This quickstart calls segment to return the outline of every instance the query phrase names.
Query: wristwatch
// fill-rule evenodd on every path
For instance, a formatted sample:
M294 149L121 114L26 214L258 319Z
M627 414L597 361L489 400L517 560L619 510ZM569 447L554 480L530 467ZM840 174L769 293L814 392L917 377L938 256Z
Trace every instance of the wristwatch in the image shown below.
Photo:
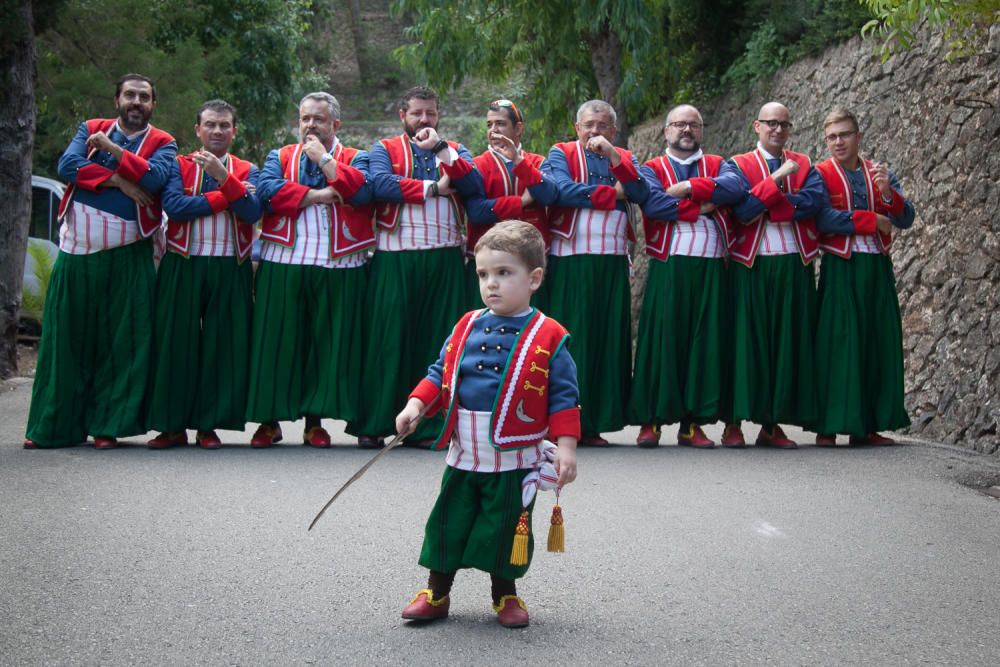
M334 159L333 155L327 152L322 155L318 164L319 168L321 169L328 163Z
M435 144L431 149L432 153L436 154L442 150L447 149L449 146L446 140L441 140Z
M430 196L435 197L439 196L439 187L437 181L433 181L428 188Z

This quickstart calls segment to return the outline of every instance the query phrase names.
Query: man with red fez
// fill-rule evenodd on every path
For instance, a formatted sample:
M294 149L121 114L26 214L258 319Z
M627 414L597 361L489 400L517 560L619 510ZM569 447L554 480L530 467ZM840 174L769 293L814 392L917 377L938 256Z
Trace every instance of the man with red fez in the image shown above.
M578 140L553 145L541 170L546 180L551 180L559 191L557 203L550 211L552 235L546 293L541 306L568 329L573 337L573 354L577 363L581 403L582 445L607 446L600 432L620 430L626 424L631 370L630 292L627 242L634 239L626 204L627 200L642 204L648 195L647 183L639 177L638 162L629 151L612 145L618 115L609 103L592 99L579 107L575 127Z
M539 168L545 157L522 150L521 139L524 129L524 117L513 101L498 99L490 103L486 116L488 149L474 159L476 170L468 177L454 182L465 203L469 223L466 247L466 253L471 259L476 241L499 221L516 219L528 222L539 230L549 245L549 229L546 207L554 203L558 194L555 186L544 178ZM478 303L478 280L473 262L469 260L467 273L470 287L470 299Z
M773 102L763 105L752 125L759 140L754 151L732 157L721 169L717 179L692 178L676 192L731 205L738 222L730 248L730 270L733 332L732 355L732 402L721 444L732 447L746 446L739 421L746 419L762 424L756 445L792 449L798 445L784 435L779 423L810 427L816 419L813 337L816 313L816 290L812 262L818 254L818 238L814 219L826 202L822 180L806 155L785 149L792 126L789 110L783 104Z
M828 192L830 204L816 217L823 257L819 285L819 313L816 334L816 381L819 413L816 444L832 447L837 433L850 434L850 444L893 444L893 440L877 433L881 430L895 430L910 425L904 404L903 364L901 319L890 253L893 227L905 230L914 224L914 208L903 195L897 178L883 165L861 157L860 150L863 137L855 114L840 108L830 113L824 121L824 136L831 158L816 165Z
M261 214L256 192L258 167L229 152L237 131L236 111L229 103L218 99L205 102L198 110L195 131L203 148L176 160L162 195L163 207L168 216L166 251L157 276L156 320L153 379L148 401L148 427L162 432L147 444L152 450L187 444L186 428L196 429L196 443L203 449L217 449L222 445L216 429L244 430L253 296L252 288L253 274L250 258L254 227Z
M24 444L26 448L76 445L92 435L96 449L116 448L117 438L146 433L142 407L149 376L155 282L152 235L161 228L160 194L177 153L174 138L148 123L157 103L154 82L140 74L128 74L117 80L114 101L119 117L84 121L58 162L58 173L69 184L60 206L60 249L46 296L43 330Z
M341 124L341 106L335 97L327 92L308 93L299 103L299 142L270 151L259 179L258 194L263 206L261 261L257 273L246 419L262 423L250 441L253 447L269 447L283 438L279 422L306 418L302 444L320 448L330 447L330 435L321 425L322 417L349 420L359 417L362 401L356 385L363 371L363 306L367 284L367 251L375 244L367 152L344 146L335 135Z
M404 132L372 145L370 175L376 206L377 244L371 267L370 282L364 313L368 345L361 380L364 409L362 416L348 425L348 431L358 436L360 447L380 447L384 436L394 433L396 412L406 403L408 389L424 376L427 367L436 357L439 343L448 333L448 323L455 321L467 308L468 288L464 272L465 211L452 182L469 176L473 169L472 156L462 145L442 139L437 132L439 114L437 94L431 89L420 85L407 91L400 102L399 116ZM426 419L406 441L417 446L430 446L442 426L441 419Z
M701 151L703 120L698 110L690 105L678 105L667 114L664 132L667 144L666 153L645 163L639 170L649 187L649 197L643 205L646 250L650 260L639 323L631 400L632 421L643 424L636 443L641 447L656 447L660 438L659 425L680 421L677 444L702 448L715 446L702 430L701 425L715 422L728 410L726 400L730 381L727 360L730 348L730 333L726 262L732 222L727 209L717 208L711 197L701 200L692 195L680 200L669 189L692 178L717 177L724 158Z

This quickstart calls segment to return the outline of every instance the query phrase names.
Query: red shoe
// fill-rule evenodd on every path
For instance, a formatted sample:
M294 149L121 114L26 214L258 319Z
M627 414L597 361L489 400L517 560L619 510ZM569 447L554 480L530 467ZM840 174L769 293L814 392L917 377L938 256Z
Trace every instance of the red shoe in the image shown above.
M836 446L836 434L817 434L815 442L816 446L827 447L831 447Z
M33 440L25 438L23 444L23 449L36 449L38 448L36 444Z
M641 428L636 441L637 446L641 448L653 448L658 447L661 433L660 428L654 424L644 424Z
M311 446L315 448L329 448L331 445L331 437L327 431L321 426L315 426L306 430L303 436L303 444Z
M424 589L419 591L410 603L404 609L401 617L408 620L429 621L447 617L450 604L450 597L446 595L439 599L434 601L431 589Z
M687 433L678 433L678 446L688 446L696 448L714 448L715 443L705 435L700 426L696 424L691 424Z
M599 435L583 436L579 441L579 445L593 447L607 447L610 443Z
M885 446L897 444L895 440L881 435L876 432L872 432L861 438L852 435L850 439L850 444L855 445L868 445Z
M108 449L113 449L118 447L118 443L115 437L107 436L94 436L94 448L103 450Z
M501 625L508 628L517 628L529 626L529 616L524 602L517 595L505 595L501 597L499 604L492 606L497 613L498 620Z
M766 428L762 426L755 443L757 446L789 449L798 448L797 444L786 436L779 425L775 425L772 431L768 432Z
M722 446L730 448L746 448L746 442L741 428L739 424L727 424L721 439Z
M210 431L198 431L195 439L198 446L203 449L220 449L222 444L220 439L214 430Z
M280 427L273 427L266 423L260 425L251 439L251 447L256 448L267 448L281 441L282 439L282 433Z
M188 442L185 430L178 432L163 432L149 441L146 446L150 449L167 449L176 446L186 446Z

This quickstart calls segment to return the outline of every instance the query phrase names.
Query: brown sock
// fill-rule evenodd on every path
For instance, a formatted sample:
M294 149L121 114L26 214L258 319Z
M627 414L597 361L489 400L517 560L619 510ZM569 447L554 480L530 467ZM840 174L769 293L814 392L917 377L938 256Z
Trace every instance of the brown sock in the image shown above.
M447 573L431 570L428 579L428 588L432 591L432 595L435 600L439 600L448 595L449 595L455 576L456 572Z
M494 605L499 604L501 598L506 595L516 595L516 581L512 579L505 579L491 574L491 592Z

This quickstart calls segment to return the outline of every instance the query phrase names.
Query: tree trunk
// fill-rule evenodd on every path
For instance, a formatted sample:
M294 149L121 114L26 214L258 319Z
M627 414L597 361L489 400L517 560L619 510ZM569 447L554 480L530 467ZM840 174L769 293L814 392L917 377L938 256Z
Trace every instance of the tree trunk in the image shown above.
M349 0L348 4L350 12L350 23L352 38L354 43L356 59L359 70L359 77L362 84L366 84L371 83L369 79L371 72L367 40L361 17L361 12L359 0Z
M36 116L34 93L34 79L36 67L35 41L30 0L2 3L11 11L5 12L4 25L0 32L0 98L0 379L6 379L17 373L17 336L25 256L31 211L31 189L32 155Z
M615 144L623 147L627 146L629 131L628 121L621 106L618 101L618 94L622 81L622 72L621 67L622 49L621 42L616 32L606 25L604 30L598 33L592 33L586 36L586 41L591 51L591 60L595 75L602 98L616 109L618 131L614 139Z

